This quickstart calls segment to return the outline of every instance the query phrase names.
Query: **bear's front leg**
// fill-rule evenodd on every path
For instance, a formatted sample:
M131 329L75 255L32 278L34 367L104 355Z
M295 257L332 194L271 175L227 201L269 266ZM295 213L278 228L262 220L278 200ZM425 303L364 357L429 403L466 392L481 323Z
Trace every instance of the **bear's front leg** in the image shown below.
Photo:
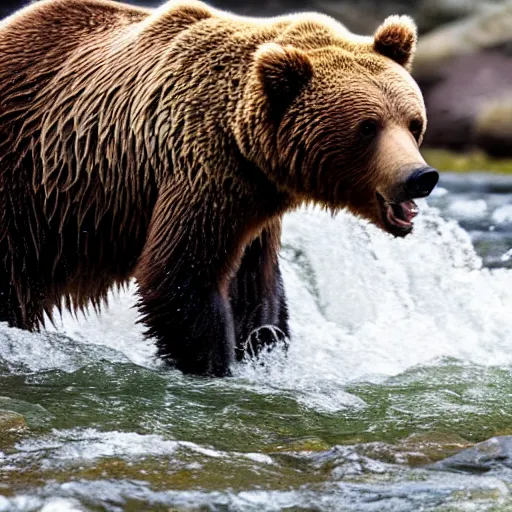
M235 361L235 335L232 311L228 298L227 286L222 286L227 278L226 271L227 250L223 243L230 238L229 233L223 233L217 222L214 209L209 209L205 201L199 204L170 189L160 195L155 207L145 246L135 271L140 297L139 306L142 316L141 322L147 326L146 334L156 339L159 356L174 363L178 369L187 374L218 376L230 376L230 365Z
M280 343L285 343L290 334L289 330L286 297L279 265L279 253L281 245L281 219L279 218L267 225L260 235L249 244L245 249L241 264L230 285L230 297L235 323L236 345L236 355L238 360L242 360L247 356L255 356L266 348L271 348Z
M187 374L223 377L230 375L230 366L234 360L234 330L231 309L229 304L219 291L208 287L193 278L180 280L175 279L171 282L165 279L165 273L156 273L152 281L138 279L141 299L140 304L144 316L143 321L148 327L147 334L155 338L159 356L174 363L176 368ZM195 272L191 267L183 272Z

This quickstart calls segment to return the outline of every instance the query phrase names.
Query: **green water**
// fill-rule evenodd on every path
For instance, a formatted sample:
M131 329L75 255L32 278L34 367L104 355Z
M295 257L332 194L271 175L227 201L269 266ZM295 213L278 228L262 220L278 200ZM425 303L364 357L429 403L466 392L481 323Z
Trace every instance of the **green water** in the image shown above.
M135 321L133 289L121 295L101 317L77 321L67 315L52 333L30 334L0 325L0 512L195 511L249 512L308 511L409 512L426 511L512 511L512 447L505 442L468 451L476 443L512 435L512 270L483 268L467 231L430 209L419 216L415 237L398 242L348 216L330 217L321 213L297 213L285 219L283 273L289 299L293 337L287 357L277 351L258 361L238 366L232 379L207 379L186 377L153 359L154 344L144 340ZM432 199L446 215L463 215L467 226L494 245L489 264L506 266L502 254L512 228L506 212L512 199L512 182L502 178L491 187L468 192L471 181L456 182L457 190ZM461 464L450 463L449 456L466 456Z
M357 486L351 491L354 510L373 510L365 498L385 483L386 495L376 500L385 508L391 500L396 502L389 510L414 510L414 486L404 495L403 486L421 484L421 504L437 508L446 505L473 502L482 510L491 510L489 506L512 507L506 471L496 476L498 482L485 477L468 477L448 488L441 485L461 476L425 470L421 466L442 459L491 436L512 432L512 381L509 369L464 364L447 359L427 367L418 367L377 384L363 382L345 388L365 404L333 413L320 412L298 403L292 396L252 392L241 378L216 381L187 378L165 369L147 369L128 363L95 362L70 373L54 371L18 375L3 371L0 380L0 408L20 414L24 418L5 415L0 447L4 454L0 476L0 488L4 496L73 496L91 510L150 510L201 499L189 493L202 493L211 510L238 510L235 503L222 505L223 498L249 491L263 493L261 509L274 506L272 493L290 493L290 510L301 510L301 503L311 502L304 510L322 510L320 496L328 496L327 510L340 510L349 503L339 484ZM102 481L108 491L88 491L87 485ZM139 486L145 489L142 500Z

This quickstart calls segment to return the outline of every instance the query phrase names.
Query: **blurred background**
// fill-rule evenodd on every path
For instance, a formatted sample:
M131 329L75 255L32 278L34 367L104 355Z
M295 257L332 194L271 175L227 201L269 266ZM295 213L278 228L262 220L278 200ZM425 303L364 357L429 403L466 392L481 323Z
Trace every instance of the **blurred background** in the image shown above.
M422 89L426 101L429 123L424 148L436 148L435 159L451 158L450 162L434 161L433 166L455 168L466 165L459 155L471 155L473 164L484 166L492 168L489 158L502 162L505 157L512 157L512 1L495 0L295 0L210 0L212 5L242 14L266 16L296 11L314 10L326 13L336 18L354 31L363 34L371 34L388 14L408 14L414 17L420 31L420 39L413 74ZM2 0L0 8L0 15L5 16L29 2ZM132 0L134 4L151 7L163 3L156 1ZM453 160L455 154L459 160Z

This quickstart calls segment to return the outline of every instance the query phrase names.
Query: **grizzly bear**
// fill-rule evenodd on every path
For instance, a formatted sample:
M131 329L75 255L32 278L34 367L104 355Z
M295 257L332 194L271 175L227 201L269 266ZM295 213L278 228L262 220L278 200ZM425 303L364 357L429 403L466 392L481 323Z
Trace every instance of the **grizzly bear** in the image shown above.
M0 22L0 320L21 329L36 330L63 305L71 311L85 310L89 302L99 309L110 288L136 278L140 300L138 304L148 335L156 340L159 355L187 374L229 376L232 363L243 358L252 335L259 330L255 351L272 343L273 335L261 333L267 328L289 339L288 312L278 260L282 214L310 202L335 212L346 208L397 237L409 234L417 211L413 199L428 196L438 181L438 173L427 165L418 150L426 125L426 114L421 93L409 74L417 40L415 23L407 17L388 17L372 37L355 35L326 15L309 13L260 19L231 15L194 0L172 0L153 11L107 0L41 0Z

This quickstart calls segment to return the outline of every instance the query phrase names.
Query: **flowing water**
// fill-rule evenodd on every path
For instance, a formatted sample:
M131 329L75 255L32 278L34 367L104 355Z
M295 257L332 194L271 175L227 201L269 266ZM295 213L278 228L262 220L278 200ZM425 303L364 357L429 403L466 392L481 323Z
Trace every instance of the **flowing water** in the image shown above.
M76 319L67 313L51 331L32 335L0 324L0 511L282 511L329 511L512 510L512 466L505 452L469 463L456 466L433 464L493 436L512 434L512 179L495 176L444 175L432 198L422 202L414 236L398 240L345 213L334 217L314 209L286 216L282 262L289 301L293 338L287 355L278 350L238 366L232 379L190 379L158 362L152 343L143 339L134 304L135 286L112 296L109 310Z

